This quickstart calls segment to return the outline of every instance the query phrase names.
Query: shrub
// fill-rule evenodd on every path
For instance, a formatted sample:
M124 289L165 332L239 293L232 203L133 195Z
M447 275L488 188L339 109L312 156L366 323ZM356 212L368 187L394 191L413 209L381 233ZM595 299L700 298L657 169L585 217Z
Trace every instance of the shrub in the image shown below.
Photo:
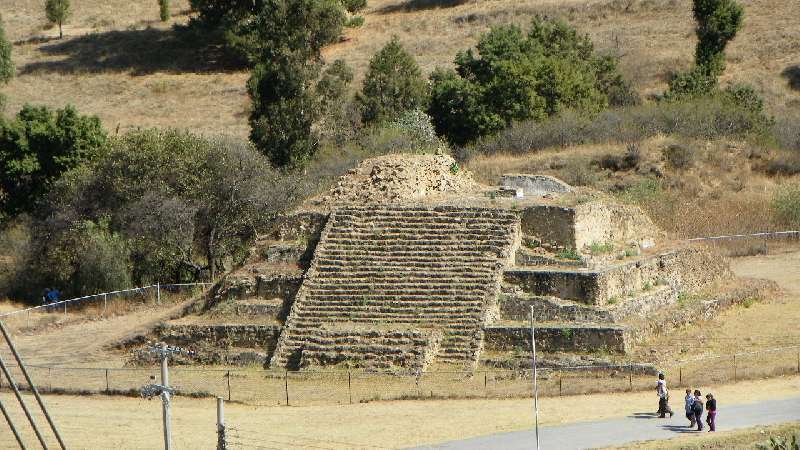
M694 159L694 150L685 145L677 144L670 144L661 151L668 163L672 168L681 170L689 168L692 164Z
M352 14L360 11L367 7L367 0L342 0L342 3L345 9Z
M787 225L795 227L800 226L800 184L787 184L777 190L773 197L772 204L773 211L778 219Z
M45 5L45 11L48 21L52 24L57 24L59 27L59 37L63 39L63 23L67 20L71 13L70 8L70 0L46 0Z
M0 13L0 84L8 83L14 75L15 70L11 55L12 49L11 43L7 39L5 35L4 24Z
M564 22L536 17L527 34L514 25L494 27L480 38L475 51L471 49L457 54L455 60L456 70L437 70L431 75L432 89L430 112L439 133L447 137L450 142L460 145L501 130L516 121L529 120L539 121L568 109L590 112L598 112L610 104L612 96L620 104L628 89L618 71L615 59L597 54L588 36L580 34Z
M365 124L369 124L394 119L406 111L424 108L427 102L427 85L415 60L401 45L398 38L394 36L388 44L372 57L358 100L362 110L362 117Z
M637 144L629 144L625 153L621 155L607 154L600 158L597 162L598 166L603 169L615 171L623 171L637 168L641 160L641 152Z
M636 142L657 135L673 135L710 140L722 137L746 138L768 136L773 122L763 115L743 108L729 100L717 95L698 98L685 98L680 100L608 110L591 117L569 111L545 121L526 121L517 123L493 136L481 139L462 152L467 154L474 153L491 154L500 152L518 154L554 147L563 147L595 143ZM787 128L794 125L787 123Z
M361 27L364 23L365 20L363 16L353 16L346 21L345 26L349 28L356 28Z
M164 22L168 21L170 17L170 0L158 0L159 5L160 19L163 23Z
M418 110L412 110L404 113L399 117L391 122L371 128L358 141L362 148L370 155L380 155L390 153L411 153L418 154L447 153L447 146L435 133L430 118L425 113Z

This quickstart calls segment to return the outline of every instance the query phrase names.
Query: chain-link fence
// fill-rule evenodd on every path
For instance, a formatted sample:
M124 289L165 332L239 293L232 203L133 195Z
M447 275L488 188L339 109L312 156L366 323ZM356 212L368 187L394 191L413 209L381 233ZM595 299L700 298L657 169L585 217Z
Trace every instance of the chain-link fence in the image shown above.
M383 400L422 399L519 398L532 396L531 369L507 370L478 370L472 373L453 371L437 371L414 374L382 373L359 371L280 371L257 368L190 368L175 366L170 368L170 383L177 389L178 395L202 397L221 397L227 400L256 405L288 405L297 406L356 403ZM666 373L673 387L706 386L743 380L800 373L800 345L769 350L685 361L658 369ZM653 389L656 369L649 365L619 364L600 366L581 366L538 369L539 393L543 396L575 395L593 393L635 391ZM31 365L28 370L42 392L137 395L143 385L159 380L159 368L74 368ZM22 377L16 376L17 383L21 383Z
M687 242L702 243L708 245L724 255L735 257L769 254L777 250L784 250L789 246L797 246L800 242L800 231L791 231L785 231L767 232L750 234L730 235L717 236L688 239Z

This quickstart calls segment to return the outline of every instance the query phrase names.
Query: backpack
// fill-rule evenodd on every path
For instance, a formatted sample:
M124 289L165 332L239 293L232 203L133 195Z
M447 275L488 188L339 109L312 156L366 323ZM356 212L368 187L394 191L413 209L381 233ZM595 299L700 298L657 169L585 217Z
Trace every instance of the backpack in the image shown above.
M694 414L698 414L703 412L703 405L702 401L699 400L695 400L692 407Z

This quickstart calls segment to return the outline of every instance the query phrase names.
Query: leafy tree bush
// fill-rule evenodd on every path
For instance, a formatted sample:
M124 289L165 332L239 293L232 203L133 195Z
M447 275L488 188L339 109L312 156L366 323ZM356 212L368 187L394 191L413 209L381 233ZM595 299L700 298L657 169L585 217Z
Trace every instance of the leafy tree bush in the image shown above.
M427 85L415 60L401 45L398 38L394 36L382 49L371 58L368 70L363 83L362 91L357 98L362 110L362 118L365 124L369 124L394 119L404 112L425 107L427 100Z
M356 28L360 27L364 24L364 20L365 21L363 16L353 16L346 20L345 26L349 28Z
M462 145L479 137L492 134L507 127L516 121L527 120L539 121L568 109L598 113L612 102L619 103L631 102L635 97L620 76L615 59L597 54L588 36L582 35L564 22L537 17L533 21L527 34L514 25L496 27L481 37L475 51L460 52L455 59L456 70L437 70L431 75L432 93L429 112L439 133L455 144Z
M789 226L800 226L800 185L796 184L787 184L778 189L774 195L772 202L772 207L775 212L776 216L780 221Z
M158 0L159 6L160 21L164 22L168 21L170 17L170 0Z
M51 183L67 171L97 158L101 153L106 141L106 132L102 129L99 119L93 116L82 116L71 106L53 112L46 107L37 107L25 105L15 118L10 120L0 117L0 180L0 191L5 192L5 197L0 198L0 214L13 215L23 212L30 212L50 188Z
M322 47L340 37L345 17L340 3L332 0L265 0L260 13L246 25L249 31L243 34L252 45L247 46L258 57L252 56L258 62L248 82L248 92L253 102L253 108L249 120L251 128L250 136L256 147L266 155L276 167L299 167L306 163L318 148L318 139L311 127L320 117L319 101L312 84L318 78Z
M63 23L68 19L71 14L70 7L70 0L46 0L45 5L45 11L48 21L52 24L57 24L59 27L59 37L63 39Z

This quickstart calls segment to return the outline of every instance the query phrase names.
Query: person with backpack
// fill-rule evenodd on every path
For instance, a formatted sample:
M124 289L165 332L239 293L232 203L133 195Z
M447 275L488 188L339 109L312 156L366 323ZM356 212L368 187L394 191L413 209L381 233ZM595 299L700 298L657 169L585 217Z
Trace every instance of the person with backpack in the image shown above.
M659 405L658 410L659 418L665 418L665 414L669 413L671 418L674 414L668 403L669 398L669 394L664 374L659 372L658 379L656 389L659 400Z
M691 390L687 388L685 392L686 392L685 401L685 417L690 421L689 428L693 428L695 425L694 402L694 397Z
M706 421L709 426L709 432L715 432L716 427L715 423L716 413L717 411L716 400L713 395L709 393L706 396L707 401L706 404L707 416Z
M694 397L693 410L695 417L695 421L698 427L697 431L703 431L702 413L703 415L704 405L702 399L700 390L694 390Z

